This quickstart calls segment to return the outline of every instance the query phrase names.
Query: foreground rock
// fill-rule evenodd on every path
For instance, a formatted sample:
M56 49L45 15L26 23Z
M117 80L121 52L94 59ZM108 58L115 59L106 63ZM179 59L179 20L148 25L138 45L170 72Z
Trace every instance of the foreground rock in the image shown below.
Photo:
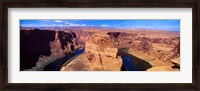
M92 70L97 71L95 70L114 71L120 71L121 69L122 64L122 60L120 56L117 55L118 50L115 45L114 42L114 40L106 33L97 33L99 34L95 34L91 37L89 39L86 43L85 48L85 53L79 56L73 60L68 64L60 69L62 70L60 71L68 71L75 70L73 71L84 70Z
M178 69L174 68L171 66L156 66L158 67L154 67L147 70L148 71L181 71Z

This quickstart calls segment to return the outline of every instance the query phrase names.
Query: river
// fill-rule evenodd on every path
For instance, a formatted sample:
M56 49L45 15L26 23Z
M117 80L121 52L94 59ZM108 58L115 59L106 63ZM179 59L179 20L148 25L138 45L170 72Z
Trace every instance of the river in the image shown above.
M49 64L45 67L44 66L44 71L60 71L62 65L66 62L71 58L80 54L84 52L84 48L81 48L77 50L73 53L70 53L66 55L66 56L55 61Z
M125 71L144 71L151 66L152 65L150 65L143 60L136 57L132 55L127 52L127 49L123 48L125 49L120 49L118 52L118 53L122 58L123 66L121 67L125 67L122 69ZM63 58L61 58L51 63L45 67L44 66L44 71L60 71L61 68L63 64L69 60L70 58L78 56L78 55L83 53L84 51L84 49L82 48L77 50L74 53L68 54Z

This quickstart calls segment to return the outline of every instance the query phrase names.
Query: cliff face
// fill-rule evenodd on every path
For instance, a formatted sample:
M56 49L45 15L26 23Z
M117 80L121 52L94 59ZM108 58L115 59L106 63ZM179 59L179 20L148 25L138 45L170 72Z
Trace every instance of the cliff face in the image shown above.
M55 39L53 42L52 40L50 44L51 48L51 52L52 54L50 55L56 55L54 56L59 55L63 55L67 53L75 51L78 47L79 49L79 46L76 40L76 38L77 38L75 33L72 32L68 33L70 32L59 31L55 31Z
M179 55L180 53L180 43L178 43L180 40L179 39L175 40L176 42L172 42L172 40L171 39L161 38L156 38L158 39L153 38L153 39L147 37L144 37L136 39L138 42L133 42L131 48L134 51L139 53L140 52L147 55L154 56L154 60L156 58L158 58L158 60L166 61L170 61L170 59L175 58L181 56ZM171 56L168 55L170 54Z
M79 44L81 47L85 47L85 45L87 41L94 33L95 32L85 31L77 29L73 29L71 30L64 30L68 32L73 32L76 36L76 40Z
M128 33L122 32L108 32L108 36L109 34L113 40L114 39L115 40L115 44L118 49L123 48L130 48L131 46L132 41L133 43L132 39L136 37L134 36L137 36L137 34Z
M65 66L61 69L62 71L71 70L106 70L119 70L117 71L121 70L122 62L122 60L120 56L117 56L118 49L116 47L114 43L114 40L106 33L100 33L92 35L86 43L85 48L85 53L79 56L73 60L67 65ZM77 66L78 65L80 66Z
M68 33L61 31L42 30L31 30L29 31L25 30L21 30L20 33L20 70L29 69L34 66L36 66L36 62L38 61L42 61L39 59L44 59L48 58L50 60L54 58L55 57L64 56L65 54L74 51L77 47L78 49L78 45L75 40L76 39L76 35L73 33Z

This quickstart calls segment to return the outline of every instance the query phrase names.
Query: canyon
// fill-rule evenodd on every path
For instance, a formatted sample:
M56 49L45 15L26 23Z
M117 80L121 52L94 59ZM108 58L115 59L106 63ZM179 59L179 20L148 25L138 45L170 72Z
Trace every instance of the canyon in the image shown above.
M62 65L59 70L62 71L126 71L180 71L180 33L178 32L151 30L144 30L140 29L130 30L121 29L103 28L75 28L73 29L55 30L25 29L21 29L20 34L20 70L44 70L45 67L59 59L64 58L68 55L74 55L67 59L63 59ZM72 54L81 49L81 53L76 55Z

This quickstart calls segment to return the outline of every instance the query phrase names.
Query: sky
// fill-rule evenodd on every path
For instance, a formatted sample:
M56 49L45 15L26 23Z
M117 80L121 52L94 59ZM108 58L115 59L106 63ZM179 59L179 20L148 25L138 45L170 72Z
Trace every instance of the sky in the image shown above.
M115 28L132 29L141 29L158 30L176 31L180 31L180 20L20 20L20 26L23 27L36 27L34 28L40 27L57 26L73 26L90 27L98 27L111 28Z

